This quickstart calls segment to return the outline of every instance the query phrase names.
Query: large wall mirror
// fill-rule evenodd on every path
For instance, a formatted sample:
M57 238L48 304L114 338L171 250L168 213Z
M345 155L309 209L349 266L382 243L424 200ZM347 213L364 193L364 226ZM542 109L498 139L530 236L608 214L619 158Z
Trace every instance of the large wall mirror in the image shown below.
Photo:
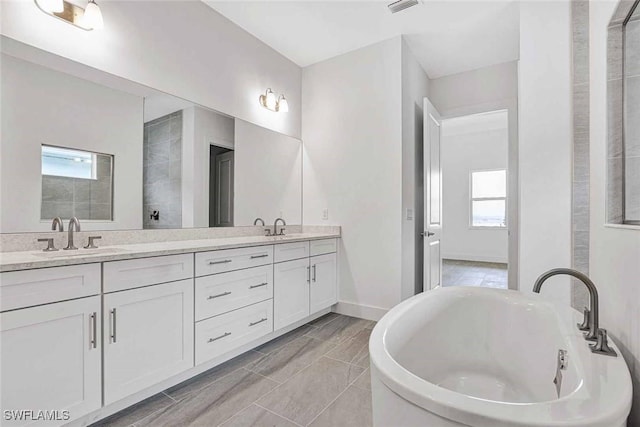
M0 231L4 233L50 230L52 217L67 220L74 215L80 219L84 230L102 230L249 226L259 217L269 224L280 216L290 224L302 224L302 146L301 141L193 103L3 38L1 65L1 98L2 112L0 152Z

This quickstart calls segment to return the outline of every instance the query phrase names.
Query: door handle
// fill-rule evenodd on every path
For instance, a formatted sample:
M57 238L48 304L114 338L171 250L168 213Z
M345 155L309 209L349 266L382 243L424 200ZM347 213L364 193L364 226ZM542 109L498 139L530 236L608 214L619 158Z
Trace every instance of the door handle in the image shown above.
M110 313L111 323L111 332L110 336L112 343L116 343L116 308L114 308L108 313Z
M313 282L316 282L316 266L314 263L313 268L313 279L312 277Z
M90 343L93 349L97 348L97 314L98 313L94 312L90 315Z
M423 237L430 237L435 235L435 233L427 231L424 231L419 234Z

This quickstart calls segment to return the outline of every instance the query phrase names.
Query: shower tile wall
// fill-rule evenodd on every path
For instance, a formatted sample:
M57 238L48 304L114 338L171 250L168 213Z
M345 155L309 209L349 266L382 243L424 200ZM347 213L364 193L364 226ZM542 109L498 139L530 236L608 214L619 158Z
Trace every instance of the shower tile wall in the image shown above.
M143 225L144 229L165 228L182 228L182 194L181 190L182 138L182 110L148 122L144 126L143 181ZM152 211L159 211L159 220L151 219Z
M590 148L589 124L590 112L589 97L590 93L589 76L589 2L585 0L572 0L573 68L573 127L574 131L573 148L572 201L572 267L586 274L589 274L589 212ZM580 310L588 304L588 294L583 284L573 279L571 296L573 307Z
M108 221L112 220L112 157L108 155L97 155L96 179L85 179L46 175L42 175L42 190L41 219L48 220L57 217L68 219L74 216L81 220L103 220Z

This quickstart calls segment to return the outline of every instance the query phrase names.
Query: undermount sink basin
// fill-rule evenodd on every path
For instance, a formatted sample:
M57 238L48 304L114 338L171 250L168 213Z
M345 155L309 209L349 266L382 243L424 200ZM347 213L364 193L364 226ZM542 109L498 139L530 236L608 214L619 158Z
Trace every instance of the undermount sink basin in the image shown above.
M127 250L120 248L105 248L87 249L81 248L77 250L62 250L46 252L43 251L35 253L35 255L47 258L70 257L74 257L96 255L111 254L124 252Z

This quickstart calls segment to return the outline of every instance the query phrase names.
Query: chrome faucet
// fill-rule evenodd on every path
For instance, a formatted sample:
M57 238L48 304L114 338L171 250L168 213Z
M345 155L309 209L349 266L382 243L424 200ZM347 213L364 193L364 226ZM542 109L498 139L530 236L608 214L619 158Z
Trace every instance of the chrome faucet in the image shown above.
M59 217L53 218L51 230L55 232L57 228L60 231L58 232L63 232L64 230L64 225L62 219Z
M81 229L79 220L75 217L72 217L70 220L68 230L68 243L67 247L63 248L65 250L77 250L78 248L74 246L74 239L73 241L74 233L74 229L79 232Z
M284 235L284 226L286 226L286 224L285 220L281 218L277 218L274 223L273 234L274 236L280 234L278 235ZM277 232L277 225L279 221L282 222L283 227L281 228L280 233Z
M253 225L256 226L258 225L258 222L261 222L261 225L264 226L265 226L265 223L263 219L259 217L255 219Z
M590 309L584 308L584 315L585 317L583 323L578 325L578 329L587 331L584 338L589 341L595 341L595 344L589 346L592 352L611 356L617 356L616 352L608 346L607 334L607 330L599 328L599 302L598 293L595 284L584 274L576 270L565 268L556 268L543 273L536 281L533 288L533 292L539 293L544 282L551 277L558 275L568 275L579 279L587 288L589 292L590 304Z

